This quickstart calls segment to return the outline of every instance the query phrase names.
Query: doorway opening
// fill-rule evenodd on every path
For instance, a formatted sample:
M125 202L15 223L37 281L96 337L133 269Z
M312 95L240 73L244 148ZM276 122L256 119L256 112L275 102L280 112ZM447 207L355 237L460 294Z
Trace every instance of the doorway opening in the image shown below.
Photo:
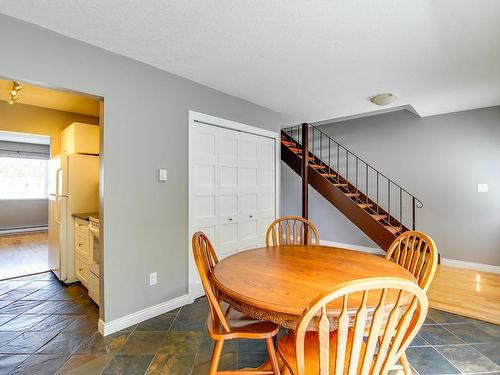
M47 220L48 163L50 156L50 136L0 131L0 227L4 233L1 240L0 261L0 280L25 275L48 271Z
M100 212L101 201L100 196L103 98L72 91L48 88L8 79L0 79L0 283L9 283L12 278L34 279L33 275L45 272L60 283L61 287L78 283L84 287L95 304L100 305L100 278L101 248L99 244Z

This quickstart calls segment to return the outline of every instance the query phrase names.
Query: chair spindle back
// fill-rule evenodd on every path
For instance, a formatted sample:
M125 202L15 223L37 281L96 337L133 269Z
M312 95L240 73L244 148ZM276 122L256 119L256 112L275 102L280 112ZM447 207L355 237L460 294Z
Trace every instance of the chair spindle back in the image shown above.
M407 348L424 322L428 308L428 300L422 289L412 282L404 279L388 277L377 277L343 283L332 291L321 295L309 304L300 319L296 334L296 355L298 375L360 374L365 375L379 374L386 375ZM319 348L319 363L305 363L304 355L306 332L314 319L316 319ZM333 328L327 314L327 305L335 301L339 303L335 304L340 310L337 326ZM366 303L369 299L377 302L375 309L369 310ZM397 300L393 305L387 303L388 295ZM336 351L330 351L330 341L335 342ZM364 342L365 330L369 332ZM330 332L336 327L337 332ZM333 352L337 354L332 358Z
M426 293L432 281L437 267L438 254L436 244L429 236L424 233L416 231L406 231L396 238L390 247L385 258L400 265L412 273L417 280L420 286Z
M319 234L315 225L311 222L301 217L293 216L284 216L274 221L269 227L266 234L266 246L304 245L319 245Z

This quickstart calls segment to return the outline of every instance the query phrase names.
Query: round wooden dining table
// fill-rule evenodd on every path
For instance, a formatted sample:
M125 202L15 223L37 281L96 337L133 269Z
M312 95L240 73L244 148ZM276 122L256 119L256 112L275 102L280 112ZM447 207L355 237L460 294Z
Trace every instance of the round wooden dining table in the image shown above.
M290 329L295 329L299 318L310 302L324 292L330 291L344 282L371 277L397 277L416 282L414 276L404 268L379 256L362 252L327 246L298 246L280 246L264 247L243 251L226 257L216 265L212 276L213 282L222 293L224 299L231 307L256 319L270 321ZM336 320L340 306L340 301L333 301L327 310L330 320ZM369 296L367 302L368 309L373 311L378 301L378 296L374 296L372 301ZM388 294L386 301L387 306L395 303L397 296ZM351 298L348 303L353 303L354 311L359 303L355 298Z

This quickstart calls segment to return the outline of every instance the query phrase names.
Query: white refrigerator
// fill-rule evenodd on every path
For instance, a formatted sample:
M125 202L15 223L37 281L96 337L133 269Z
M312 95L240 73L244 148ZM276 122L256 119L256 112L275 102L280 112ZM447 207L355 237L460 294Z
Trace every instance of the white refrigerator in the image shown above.
M50 158L49 165L49 217L48 240L49 253L48 258L50 270L62 281L68 283L77 281L75 274L74 223L73 213L90 213L99 211L99 155L69 154L63 154Z

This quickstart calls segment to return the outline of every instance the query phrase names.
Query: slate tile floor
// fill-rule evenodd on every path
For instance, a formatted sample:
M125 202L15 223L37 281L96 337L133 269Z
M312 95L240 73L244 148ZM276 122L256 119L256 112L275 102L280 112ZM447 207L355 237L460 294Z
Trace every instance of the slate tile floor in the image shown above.
M164 374L187 375L207 374L213 343L206 333L205 322L208 310L204 299L152 319L106 337L96 332L98 313L97 307L89 298L84 288L79 285L63 286L49 272L12 280L0 281L0 375L7 374ZM406 353L416 374L500 374L500 327L436 310L431 310L424 326ZM266 359L265 345L258 341L239 340L227 343L221 362L221 369L256 366Z

